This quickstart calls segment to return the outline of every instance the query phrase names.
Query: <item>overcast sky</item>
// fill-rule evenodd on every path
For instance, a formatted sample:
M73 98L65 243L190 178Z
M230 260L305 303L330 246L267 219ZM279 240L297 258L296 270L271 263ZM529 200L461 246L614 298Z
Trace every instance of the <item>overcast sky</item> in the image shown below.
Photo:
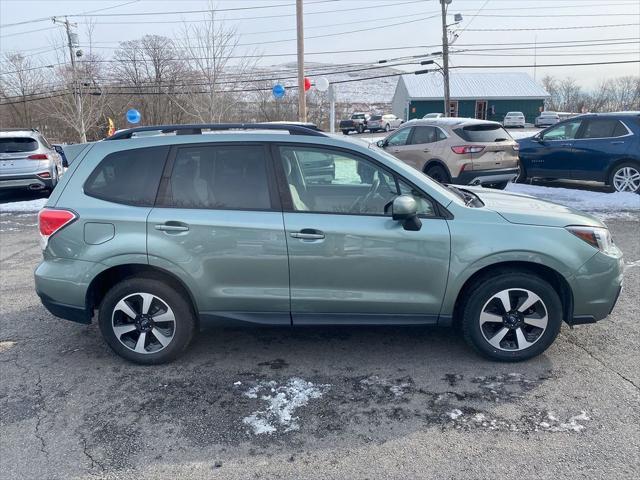
M529 44L538 43L536 64L581 63L640 59L640 0L453 0L449 8L451 23L454 13L461 12L465 20L458 26L459 37L452 48L461 49L525 48L512 50L457 53L452 58L452 65L530 65L534 63L534 51ZM441 38L439 0L305 0L306 61L341 63L362 63L438 51ZM62 27L54 27L50 20L11 26L6 25L49 17L79 14L91 11L95 24L93 39L97 53L110 58L118 41L135 39L147 34L178 36L184 23L202 20L203 13L178 13L169 15L160 13L208 9L208 0L142 0L133 2L125 0L0 0L0 48L2 52L18 51L44 63L54 63L58 55L67 55L65 49L51 50L53 45L63 49ZM237 29L240 55L255 50L263 54L293 54L288 56L263 58L262 64L267 65L295 61L295 0L219 0L214 3L218 9L248 8L244 10L218 12L218 17ZM547 73L561 77L572 76L587 88L604 78L625 75L640 75L640 63L622 65L539 68L535 72L538 80ZM381 48L402 47L398 50L313 55L314 52ZM86 23L91 19L76 17L81 43L87 41ZM586 46L549 48L549 42L572 42L585 41ZM533 75L534 68L522 67L503 71L525 71ZM514 29L510 31L477 31L481 29ZM147 11L156 15L133 15ZM627 42L615 45L601 45L613 42ZM409 70L421 67L403 66ZM421 45L432 47L414 48Z

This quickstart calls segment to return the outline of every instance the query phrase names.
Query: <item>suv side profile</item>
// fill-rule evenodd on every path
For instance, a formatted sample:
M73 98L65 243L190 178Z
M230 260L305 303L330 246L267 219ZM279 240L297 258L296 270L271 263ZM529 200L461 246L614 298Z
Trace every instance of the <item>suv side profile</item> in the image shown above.
M640 111L581 115L561 122L540 132L532 137L519 140L520 148L521 174L518 181L539 177L553 179L568 179L603 182L615 191L640 193Z
M378 142L377 146L390 153L414 168L442 183L482 185L503 189L518 176L518 145L504 128L498 122L461 118L438 118L413 120Z
M53 190L63 172L64 163L62 158L37 129L2 129L0 133L0 189L8 188L25 188L31 190Z
M90 145L75 159L38 216L44 258L35 271L35 288L45 307L56 316L87 324L95 317L105 340L117 354L136 363L155 364L176 359L205 324L334 325L458 325L469 344L491 359L516 362L540 354L553 343L563 320L569 324L592 323L609 315L621 289L623 260L605 225L589 215L531 197L471 187L445 187L379 149L331 137L298 125L233 124L137 127ZM311 183L303 163L323 162L329 155L335 165L335 177L328 183ZM141 135L155 130L176 135ZM266 133L261 130L281 130L283 134ZM202 134L207 130L220 132L215 135Z

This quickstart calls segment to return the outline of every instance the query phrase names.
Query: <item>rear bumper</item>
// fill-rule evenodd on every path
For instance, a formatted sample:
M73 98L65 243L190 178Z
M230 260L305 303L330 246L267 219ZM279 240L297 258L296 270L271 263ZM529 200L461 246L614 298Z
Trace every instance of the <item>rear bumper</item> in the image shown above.
M512 181L519 175L519 168L515 168L488 170L475 170L464 171L457 177L453 179L453 183L464 185L476 185L493 184Z
M36 190L47 189L52 187L52 179L43 179L34 174L30 175L26 175L4 176L0 177L0 189L25 188Z
M69 305L53 301L53 300L44 294L38 292L43 306L53 315L59 318L79 323L86 324L91 324L91 318L86 309L77 306Z

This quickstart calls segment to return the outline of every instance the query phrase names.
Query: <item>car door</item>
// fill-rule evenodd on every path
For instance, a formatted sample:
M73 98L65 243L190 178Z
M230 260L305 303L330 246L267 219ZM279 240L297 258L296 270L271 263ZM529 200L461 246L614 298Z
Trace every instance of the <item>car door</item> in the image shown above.
M581 127L582 123L582 119L573 119L558 124L540 133L538 137L533 137L537 144L532 147L531 151L523 152L529 157L529 163L527 166L527 176L539 176L551 178L571 178L573 169L576 162L576 153L573 147L575 139Z
M404 152L403 159L406 163L420 171L423 171L424 166L427 161L433 159L442 159L442 155L444 150L444 143L442 140L447 137L438 135L439 129L433 126L415 126L409 140L409 144L411 148Z
M572 166L572 178L581 180L606 181L610 166L619 160L624 159L631 145L632 133L624 123L614 118L598 117L585 120L585 125L581 130L573 145L575 153L575 162Z
M260 144L193 144L174 147L169 157L160 187L157 202L147 218L148 259L150 263L173 273L187 284L194 295L201 318L227 318L257 322L290 324L289 305L289 272L282 213L272 171L271 157L267 148Z
M329 323L349 324L366 323L434 323L437 319L447 282L450 248L449 230L445 219L436 217L435 205L427 196L372 160L349 151L325 147L284 144L277 147L274 156L279 157L276 167L280 172L278 179L283 196L284 220L289 256L292 319L294 324ZM330 185L307 185L298 165L298 157L309 150L333 155L336 167L336 177ZM412 194L418 201L423 217L423 226L420 231L408 231L390 217L389 204L400 193ZM366 176L360 175L363 171L374 172Z
M405 160L411 157L411 151L413 147L408 142L413 129L410 127L406 127L398 130L386 138L383 142L382 148L387 152L400 159Z

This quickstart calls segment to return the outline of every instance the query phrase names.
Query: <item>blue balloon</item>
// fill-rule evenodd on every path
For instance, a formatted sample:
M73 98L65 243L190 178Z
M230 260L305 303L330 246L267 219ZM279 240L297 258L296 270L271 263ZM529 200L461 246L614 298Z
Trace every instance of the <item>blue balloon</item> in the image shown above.
M275 98L278 99L284 97L286 92L284 86L280 84L276 84L272 89L272 93Z
M126 120L130 123L135 124L139 123L141 119L141 115L139 111L135 109L131 109L126 112Z

